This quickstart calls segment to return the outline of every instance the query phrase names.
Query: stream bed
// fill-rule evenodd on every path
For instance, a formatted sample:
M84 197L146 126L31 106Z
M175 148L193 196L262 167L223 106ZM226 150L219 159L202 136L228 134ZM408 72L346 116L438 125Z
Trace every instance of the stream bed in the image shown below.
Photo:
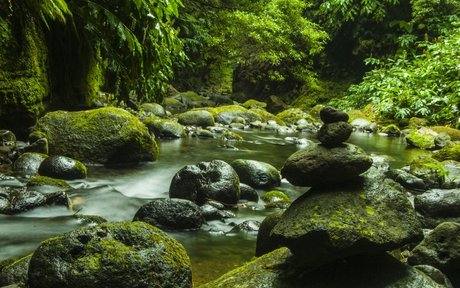
M288 137L310 137L302 134L288 135L281 135L266 131L236 131L246 140L236 144L234 148L225 146L219 139L208 139L188 138L160 142L160 159L154 163L148 163L135 167L119 169L111 169L100 166L90 166L87 180L69 182L76 189L69 193L74 207L74 211L59 207L40 208L16 216L0 216L0 261L12 257L24 255L33 251L41 241L56 235L72 230L81 225L80 221L71 216L75 213L86 215L99 215L110 221L131 220L139 207L152 199L168 197L169 186L173 175L185 165L218 159L230 162L238 158L259 160L281 168L285 160L293 153L303 147L284 139ZM209 281L242 264L254 256L256 237L252 235L226 235L233 225L248 220L261 220L275 210L265 209L261 201L257 204L235 210L236 218L227 219L225 223L218 221L210 222L198 231L191 231L168 233L184 245L192 261L194 284L201 284ZM348 142L359 146L372 155L385 155L389 158L391 167L402 167L414 157L425 152L414 149L407 149L403 139L386 137L375 134L354 133ZM293 186L283 180L281 190L286 191L294 199L307 189Z

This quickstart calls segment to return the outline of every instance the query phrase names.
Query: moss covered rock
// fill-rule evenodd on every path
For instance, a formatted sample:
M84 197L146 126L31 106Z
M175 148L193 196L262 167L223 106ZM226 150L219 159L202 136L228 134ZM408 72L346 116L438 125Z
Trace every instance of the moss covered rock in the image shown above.
M59 179L43 176L38 176L38 175L30 178L27 184L28 187L43 186L52 186L60 188L67 189L71 188L71 186L65 181L61 179Z
M204 127L213 126L215 123L213 115L209 112L205 110L191 110L193 111L188 111L183 113L178 116L178 122L183 125L189 126L193 126Z
M283 246L287 246L303 262L311 266L319 266L327 262L357 254L370 253L377 253L398 248L406 244L420 241L423 235L421 227L414 209L403 188L398 184L389 179L385 179L383 174L377 173L367 173L363 184L345 187L324 189L318 188L313 188L294 201L286 211L273 229L271 233L275 240Z
M445 126L431 126L430 129L440 134L445 134L449 136L453 141L460 141L460 130L451 127Z
M291 201L290 197L283 192L278 190L274 190L272 191L266 192L262 197L262 199L265 203L265 207L270 208L279 208L284 209L288 207L291 203Z
M161 119L154 116L152 117L148 117L143 119L143 123L148 127L149 131L153 133L157 138L163 138L167 139L182 138L186 136L184 127L180 124L173 120L165 119Z
M110 107L93 110L74 112L59 111L48 113L38 121L35 131L39 131L46 135L49 145L49 151L51 155L63 155L87 162L110 164L115 164L134 163L142 161L151 161L156 159L158 155L158 147L156 141L150 134L146 126L130 113L122 109Z
M458 287L460 284L460 223L446 222L441 224L428 234L423 241L412 250L412 254L408 260L410 264L415 265L423 264L432 266L442 271L451 281L454 287Z
M164 117L166 116L166 112L164 108L160 104L154 103L143 103L139 108L140 111L146 114L160 117Z
M411 131L405 138L408 145L412 147L424 149L434 149L436 146L435 141L436 137L436 133L433 131L429 129L421 129L417 130L411 130Z
M72 288L100 288L104 287L123 288L159 287L170 288L192 287L190 261L183 246L160 230L146 223L140 222L122 222L120 223L105 223L92 227L80 229L42 242L34 253L30 262L28 284L30 288L47 288L51 287Z
M16 260L11 263L0 269L0 286L4 286L8 285L15 284L25 285L27 282L29 263L32 255L27 255L29 256L22 257Z
M253 108L248 111L255 113L260 117L263 122L274 121L278 124L280 125L284 125L287 124L276 116L269 112L264 109L260 108Z
M435 153L433 157L439 161L452 160L460 162L460 142L456 142L458 143L453 143L444 147L440 150L436 152Z
M291 108L286 110L285 110L277 114L276 117L288 125L296 124L299 120L304 119L311 120L313 121L312 117L307 113L306 113L300 109L296 108Z
M27 129L34 125L35 121L44 110L45 106L44 99L48 96L49 90L47 71L47 49L45 43L44 37L39 28L31 18L24 22L23 28L14 30L13 25L3 16L0 21L0 122L4 127L8 127L13 130L20 138L25 138L28 132Z
M249 123L262 120L258 114L243 107L238 105L228 105L207 109L214 115L216 122L223 124L227 124L233 123L235 119L240 118L244 119L246 123Z
M437 283L421 271L400 262L396 259L386 254L356 256L343 261L339 261L313 270L309 267L302 266L297 263L287 248L281 248L264 255L244 265L229 272L217 279L198 288L225 288L229 287L248 288L298 288L302 287L335 288L347 287L362 288L376 287L383 288L410 287L441 288L445 286Z
M398 126L394 124L391 124L384 127L379 131L382 133L384 133L391 137L396 137L401 135L401 132Z
M272 238L271 233L272 230L282 217L282 212L278 211L271 214L264 219L260 226L256 244L256 251L255 255L258 257L277 249L281 247L279 242Z
M328 186L340 183L349 183L355 180L361 174L369 169L372 164L372 159L360 148L351 144L344 144L344 147L327 148L321 145L312 145L304 150L300 150L289 157L281 170L281 174L292 184L298 186Z
M353 126L346 122L340 121L342 122L327 123L323 125L317 133L317 138L324 146L329 147L335 147L340 146L343 142L347 141L353 131Z
M273 166L267 163L262 162L254 160L238 159L232 162L231 165L238 175L241 183L243 183L255 188L270 188L280 186L281 182L281 176L278 170Z
M265 108L267 107L267 103L255 100L256 99L250 99L246 101L241 105L247 109L258 108L266 109Z
M448 173L446 169L442 163L430 157L426 156L422 156L413 160L410 164L410 173L419 178L423 180L425 184L428 188L438 188L442 186Z

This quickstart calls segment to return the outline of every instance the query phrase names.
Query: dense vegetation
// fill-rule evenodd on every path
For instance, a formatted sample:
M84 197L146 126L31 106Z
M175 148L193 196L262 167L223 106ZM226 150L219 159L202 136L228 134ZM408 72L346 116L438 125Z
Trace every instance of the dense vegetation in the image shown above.
M313 1L301 0L231 0L194 0L181 2L177 0L144 0L122 1L96 0L38 0L16 1L8 0L0 4L1 18L18 32L32 20L45 35L47 53L49 94L45 97L51 107L72 109L76 107L87 107L99 102L117 100L129 105L149 101L161 102L173 87L182 91L193 90L204 95L227 94L240 102L252 98L264 101L274 94L285 102L304 108L326 103L332 98L335 105L351 109L371 104L382 119L405 119L415 116L428 118L433 123L455 123L459 115L459 51L460 3L455 0L354 0L350 1L332 0Z

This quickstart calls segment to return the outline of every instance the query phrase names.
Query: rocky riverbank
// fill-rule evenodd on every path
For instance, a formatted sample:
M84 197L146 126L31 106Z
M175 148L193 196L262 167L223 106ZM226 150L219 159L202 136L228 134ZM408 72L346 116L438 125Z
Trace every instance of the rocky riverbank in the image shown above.
M451 287L459 284L459 256L460 182L455 133L437 132L434 157L414 158L406 167L392 169L384 158L368 154L360 148L347 142L353 130L360 129L346 113L328 107L309 114L297 109L289 109L274 115L259 107L233 105L204 108L206 99L187 103L187 108L144 104L136 112L115 108L103 108L81 112L52 112L40 119L26 142L18 141L12 131L2 130L0 134L1 145L0 214L16 215L42 207L58 205L73 210L79 205L69 196L75 188L69 180L86 178L90 174L92 165L125 166L169 156L159 152L158 143L173 138L190 137L218 139L222 148L235 149L244 138L242 131L257 129L286 135L286 141L297 143L301 149L286 160L281 169L258 159L236 159L227 162L217 159L189 164L175 172L169 187L169 199L156 199L145 204L133 216L133 222L108 222L104 219L78 215L86 219L79 229L43 242L31 256L0 264L0 286L13 284L30 287L171 287L192 287L191 263L182 245L162 231L190 231L201 229L210 221L226 223L235 217L241 207L256 207L259 201L271 215L261 223L255 219L242 222L222 233L257 235L257 259L204 286L209 287L301 287L306 283L312 287ZM302 195L292 195L280 186L286 180L296 186L308 187ZM387 127L382 133L393 138L400 133Z

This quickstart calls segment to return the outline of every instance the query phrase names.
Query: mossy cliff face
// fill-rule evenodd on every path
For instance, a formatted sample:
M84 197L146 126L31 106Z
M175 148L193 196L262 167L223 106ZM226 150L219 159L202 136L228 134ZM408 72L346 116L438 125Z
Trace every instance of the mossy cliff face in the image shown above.
M30 262L28 284L30 288L52 287L71 288L100 288L104 287L121 288L138 288L153 287L176 288L187 288L192 286L190 261L183 246L160 230L146 223L140 222L122 222L118 223L106 223L91 227L81 229L44 241L34 253Z
M12 24L4 19L0 19L0 124L11 129L21 138L25 136L28 127L33 126L35 120L45 109L43 101L49 92L49 88L47 76L47 51L42 34L37 26L33 21L27 21L21 29L14 24L15 30Z
M125 110L117 108L108 107L98 109L76 112L57 111L49 113L39 119L35 130L44 133L49 143L49 149L50 155L63 155L87 162L95 163L114 164L134 163L142 161L151 161L156 160L158 153L158 147L154 137L149 134L147 127L134 116Z

